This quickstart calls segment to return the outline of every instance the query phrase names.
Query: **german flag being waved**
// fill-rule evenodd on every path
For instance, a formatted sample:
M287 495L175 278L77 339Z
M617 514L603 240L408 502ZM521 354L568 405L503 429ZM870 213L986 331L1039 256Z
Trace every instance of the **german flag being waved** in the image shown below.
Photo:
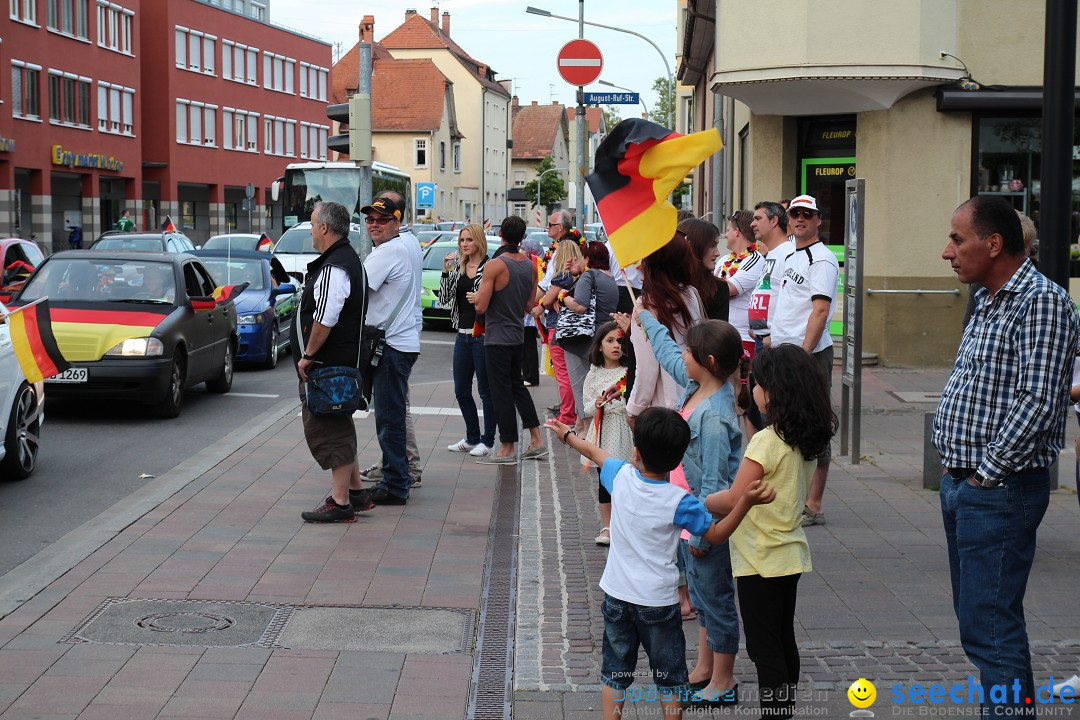
M14 353L28 382L34 383L61 373L71 367L60 352L52 331L48 301L43 301L14 310L7 317Z
M722 147L719 133L715 128L685 136L654 123L640 119L627 119L617 124L597 148L594 165L595 172L586 177L616 258L621 267L632 265L669 242L677 229L677 210L666 198L692 169Z
M210 310L234 300L251 284L248 281L240 285L231 285L216 287L211 297L191 298L192 308L197 311L200 310Z

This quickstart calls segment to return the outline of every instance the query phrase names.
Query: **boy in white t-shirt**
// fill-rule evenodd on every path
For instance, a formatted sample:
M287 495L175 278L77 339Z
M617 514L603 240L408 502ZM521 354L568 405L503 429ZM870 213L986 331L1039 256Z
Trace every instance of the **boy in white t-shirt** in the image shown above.
M633 464L610 457L605 451L577 436L570 427L553 419L547 424L565 443L600 467L600 480L612 495L611 542L607 563L599 585L605 592L603 611L605 622L601 675L604 719L613 720L621 716L626 690L634 682L639 645L646 651L665 718L679 718L689 689L675 559L682 528L716 545L727 540L752 505L771 502L775 494L767 483L757 483L747 489L729 515L716 523L699 499L668 482L668 473L678 466L690 441L690 427L675 410L652 406L637 416L634 429Z

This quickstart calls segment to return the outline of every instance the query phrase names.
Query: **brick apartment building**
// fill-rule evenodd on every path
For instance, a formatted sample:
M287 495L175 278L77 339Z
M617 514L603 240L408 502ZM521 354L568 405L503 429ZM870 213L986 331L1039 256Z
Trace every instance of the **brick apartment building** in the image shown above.
M113 226L123 209L131 209L140 229L157 227L166 214L196 242L229 229L273 232L281 226L269 202L269 187L290 162L326 159L328 77L331 60L330 44L253 18L251 9L218 0L10 0L9 16L0 19L0 63L12 69L0 78L0 235L35 236L44 249L66 248L69 225L79 223L87 242ZM257 188L250 221L243 205L248 182Z

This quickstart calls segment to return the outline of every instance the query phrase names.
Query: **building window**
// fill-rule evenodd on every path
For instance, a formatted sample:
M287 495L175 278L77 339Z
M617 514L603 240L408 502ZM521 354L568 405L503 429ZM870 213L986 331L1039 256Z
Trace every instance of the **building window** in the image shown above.
M748 201L749 193L749 164L750 160L749 137L750 127L748 122L740 131L738 136L740 173L739 182L740 193L738 202L745 206Z
M514 170L514 187L523 187L526 183L526 171L522 170Z
M302 122L300 122L300 157L309 159L320 160L326 160L326 143L329 127Z
M263 84L264 88L290 93L294 93L294 87L292 75L295 71L295 60L273 53L263 51L264 61L263 65L264 77Z
M460 142L454 142L452 146L452 152L453 170L456 174L461 172L461 146Z
M133 54L132 45L132 30L134 11L103 0L98 0L97 7L97 42L98 46L129 55Z
M216 115L218 106L194 101L178 99L176 108L177 128L177 142L182 144L216 146Z
M445 171L446 167L446 146L445 141L439 141L439 167L441 171Z
M252 0L251 7L251 17L262 22L266 20L266 14L267 10L265 2L259 2L256 0Z
M36 8L37 0L9 0L10 14L11 19L30 24L36 25Z
M419 167L427 167L427 139L414 139L414 166Z
M227 149L251 152L257 152L257 132L258 114L226 107L223 111L223 147Z
M98 130L102 132L127 135L133 135L133 124L134 89L106 82L98 81Z
M40 119L39 80L39 75L42 68L36 65L28 64L18 61L12 61L12 83L13 117L36 120Z
M272 155L295 155L295 143L296 121L267 115L264 119L264 153Z
M257 61L258 49L227 40L222 40L222 77L231 80L252 85L257 85Z
M88 0L47 0L47 27L52 30L83 39L88 39Z
M49 118L54 123L90 128L90 99L91 79L53 70L49 70Z
M326 101L326 92L328 69L302 62L300 65L300 96L322 101Z
M176 66L185 69L195 72L201 72L211 75L215 74L214 64L216 36L202 33L198 31L176 26L176 61Z

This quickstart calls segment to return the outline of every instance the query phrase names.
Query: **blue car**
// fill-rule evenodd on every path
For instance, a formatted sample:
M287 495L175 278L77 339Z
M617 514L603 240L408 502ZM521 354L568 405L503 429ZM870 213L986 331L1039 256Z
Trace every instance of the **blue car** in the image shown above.
M290 325L299 306L300 296L294 281L276 257L267 253L254 251L196 250L189 253L199 258L219 286L250 283L235 301L239 342L236 359L241 362L257 363L267 368L276 368L280 350L288 348Z

